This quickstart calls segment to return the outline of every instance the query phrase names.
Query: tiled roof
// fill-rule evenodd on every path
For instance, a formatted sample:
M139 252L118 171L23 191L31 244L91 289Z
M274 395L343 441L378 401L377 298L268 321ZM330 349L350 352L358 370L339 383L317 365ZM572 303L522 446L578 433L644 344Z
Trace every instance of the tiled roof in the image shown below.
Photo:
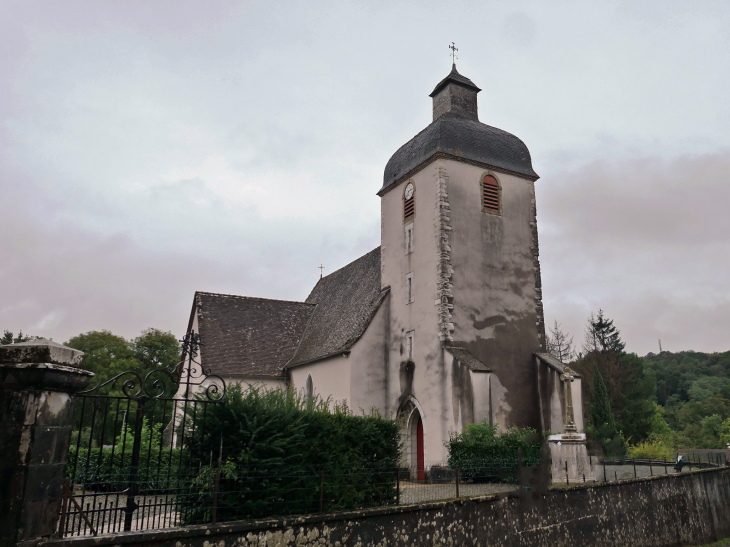
M445 347L446 350L457 360L472 371L479 372L491 372L491 369L490 369L464 348L454 347Z
M360 258L320 280L307 299L307 303L313 303L317 306L299 347L289 366L293 366L334 354L347 351L362 335L387 294L387 290L381 291L380 246Z
M198 327L202 343L201 352L202 363L216 374L223 376L278 376L295 351L315 308L314 304L202 292L195 292L195 302L198 312Z

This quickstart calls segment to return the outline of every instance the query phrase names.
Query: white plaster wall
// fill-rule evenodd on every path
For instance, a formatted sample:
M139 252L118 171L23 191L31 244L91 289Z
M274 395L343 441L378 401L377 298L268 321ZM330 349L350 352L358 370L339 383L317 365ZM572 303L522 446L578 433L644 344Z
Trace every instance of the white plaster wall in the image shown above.
M489 423L490 417L490 373L472 371L458 361L447 351L445 355L445 366L447 382L450 387L450 406L449 410L451 414L449 421L450 431L459 432L469 424L478 423L486 419Z
M385 300L381 305L367 328L361 337L352 347L348 361L350 368L349 403L353 412L360 413L361 410L367 414L375 407L383 417L395 412L387 410L388 406L387 401L389 375L388 370L388 332L389 300L390 296L386 296Z
M305 389L307 377L311 374L313 383L314 393L320 395L325 399L331 397L332 404L344 401L351 405L350 395L351 361L350 357L342 355L309 364L290 368L291 382L290 386L300 392Z
M196 309L194 314L193 316L193 320L191 326L191 330L197 333L199 333L199 329L198 312L197 306L196 304Z
M554 433L563 433L565 424L564 419L564 411L562 386L559 377L559 373L550 368L548 373L551 377L551 382L552 388L550 396L550 425L549 430Z
M254 377L238 376L234 377L224 377L227 387L236 384L240 384L244 390L249 386L254 386L259 389L269 390L278 389L286 390L286 383L285 378L267 377Z
M579 432L584 432L584 423L582 399L582 381L580 378L576 378L571 388L572 392L572 399L574 411L575 424Z
M406 181L386 193L381 200L381 244L382 284L391 288L389 303L390 324L388 392L387 411L395 414L411 395L417 400L423 411L425 460L442 460L445 456L444 442L454 425L449 408L451 397L449 376L438 336L438 315L434 301L437 293L436 276L438 250L434 224L434 212L436 205L436 191L437 159L411 178L415 186L415 207L413 253L406 255L403 209L403 192ZM406 371L405 334L414 330L414 370L410 373ZM413 303L407 305L405 279L408 272L413 272Z
M566 410L565 399L566 391L564 382L560 380L560 371L541 362L536 358L538 369L538 382L541 391L540 398L542 405L543 419L540 427L553 433L564 433ZM584 422L582 398L582 378L575 378L571 387L572 400L575 424L579 433L584 431Z
M470 371L471 378L474 391L474 423L479 423L485 420L490 424L490 386L492 374L487 372L476 372Z

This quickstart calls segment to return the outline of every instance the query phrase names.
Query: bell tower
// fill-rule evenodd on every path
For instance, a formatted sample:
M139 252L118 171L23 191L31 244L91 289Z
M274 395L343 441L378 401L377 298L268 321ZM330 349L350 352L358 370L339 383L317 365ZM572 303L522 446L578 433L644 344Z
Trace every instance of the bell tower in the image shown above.
M479 122L477 98L480 88L453 67L450 73L431 92L433 121L394 154L386 166L381 190L381 262L383 287L391 287L389 357L391 399L395 408L418 408L427 460L441 458L448 432L485 419L493 424L540 428L540 410L534 354L544 350L545 339L536 218L535 181L539 178L532 168L530 154L524 143L512 134Z

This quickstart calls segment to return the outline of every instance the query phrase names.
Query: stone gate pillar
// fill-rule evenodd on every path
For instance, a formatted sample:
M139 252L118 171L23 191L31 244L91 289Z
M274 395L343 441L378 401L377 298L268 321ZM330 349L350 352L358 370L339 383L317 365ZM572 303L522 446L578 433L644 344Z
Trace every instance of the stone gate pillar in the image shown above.
M78 368L84 353L46 339L39 339L28 342L0 346L0 547L7 547L29 542L53 535L56 531L63 494L66 462L68 456L73 416L73 401L71 394L87 386L94 374Z

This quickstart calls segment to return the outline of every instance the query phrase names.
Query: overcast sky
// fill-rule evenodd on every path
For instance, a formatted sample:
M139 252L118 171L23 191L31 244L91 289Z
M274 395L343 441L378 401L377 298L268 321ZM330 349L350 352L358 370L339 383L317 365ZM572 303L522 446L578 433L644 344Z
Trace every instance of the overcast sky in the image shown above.
M64 340L83 331L106 329L130 338L149 326L184 333L195 290L297 300L305 299L318 277L320 262L328 274L380 244L378 196L384 166L394 151L431 122L431 89L450 71L449 42L459 47L458 69L483 89L479 97L480 121L516 134L528 145L540 180L536 183L546 319L559 321L580 343L586 316L600 308L615 321L632 352L657 351L660 337L665 350L727 351L730 347L730 217L726 208L730 197L730 5L727 1L481 2L350 2L22 1L0 3L0 328Z

